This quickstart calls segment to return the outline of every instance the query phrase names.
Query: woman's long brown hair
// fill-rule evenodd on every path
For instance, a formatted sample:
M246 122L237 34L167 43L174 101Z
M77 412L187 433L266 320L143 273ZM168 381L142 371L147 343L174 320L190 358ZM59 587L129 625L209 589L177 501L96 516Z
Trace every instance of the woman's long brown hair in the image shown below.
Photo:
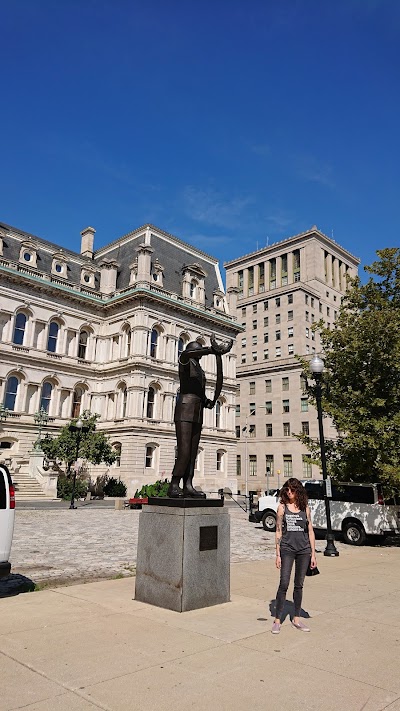
M284 504L288 504L289 502L287 491L289 489L293 491L295 495L295 504L298 509L302 511L305 511L308 503L308 499L306 491L301 481L296 478L289 478L283 485L280 491L280 501Z

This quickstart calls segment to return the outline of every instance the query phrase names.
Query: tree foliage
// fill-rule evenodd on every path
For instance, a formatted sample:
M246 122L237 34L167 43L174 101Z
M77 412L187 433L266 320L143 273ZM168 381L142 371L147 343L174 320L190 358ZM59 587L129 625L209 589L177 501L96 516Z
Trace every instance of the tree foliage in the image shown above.
M323 397L322 403L324 412L330 416L338 432L338 440L327 442L327 461L329 473L339 480L383 482L387 492L400 491L400 248L388 248L376 251L379 259L365 269L371 275L367 283L363 285L358 277L351 281L338 313L338 317L332 330L327 329L321 322L316 326L320 331L325 363ZM318 443L307 438L302 438L315 458L318 450ZM314 391L310 385L309 390L312 398Z
M102 432L96 431L96 423L99 416L97 414L93 415L86 409L80 417L87 431L79 433L75 431L70 431L70 425L76 425L78 418L72 419L70 423L64 426L56 437L47 436L41 440L41 447L48 459L64 462L67 473L77 458L77 454L80 459L84 459L94 464L106 463L110 465L116 460L116 454L109 442L109 438ZM77 451L79 434L80 434L79 451Z

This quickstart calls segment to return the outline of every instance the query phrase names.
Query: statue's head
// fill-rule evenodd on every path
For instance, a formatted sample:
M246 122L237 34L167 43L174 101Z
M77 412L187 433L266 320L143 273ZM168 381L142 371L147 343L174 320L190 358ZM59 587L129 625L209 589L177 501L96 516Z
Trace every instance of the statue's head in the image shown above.
M198 354L198 351L202 351L203 347L198 341L194 341L188 343L185 349L185 352L191 357L198 358L202 357Z

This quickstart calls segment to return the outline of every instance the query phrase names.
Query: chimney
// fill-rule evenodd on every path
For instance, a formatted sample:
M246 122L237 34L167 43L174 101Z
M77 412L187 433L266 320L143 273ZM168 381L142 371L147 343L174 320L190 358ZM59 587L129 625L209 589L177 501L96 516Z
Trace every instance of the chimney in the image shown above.
M81 233L81 254L85 257L91 259L93 258L94 236L96 231L93 227L89 227L85 228Z

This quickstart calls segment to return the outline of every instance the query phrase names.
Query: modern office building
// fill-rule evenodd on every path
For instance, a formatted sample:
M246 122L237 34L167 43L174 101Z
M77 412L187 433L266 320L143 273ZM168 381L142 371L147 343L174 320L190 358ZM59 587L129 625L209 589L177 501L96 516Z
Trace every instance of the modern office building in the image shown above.
M236 408L236 435L238 440L237 467L238 488L241 492L263 490L276 486L291 475L301 478L320 477L319 468L311 464L307 449L292 435L302 432L317 438L318 430L316 410L309 403L305 392L301 366L295 355L308 357L320 352L319 333L312 330L313 324L322 318L328 328L333 326L349 278L356 276L359 260L315 227L307 231L226 263L227 289L231 313L236 314L246 331L236 341L238 394ZM329 420L324 419L326 438L335 438L335 431Z
M0 458L9 462L15 475L33 476L42 484L47 475L40 465L32 470L31 454L39 429L34 415L42 408L50 415L46 430L54 434L64 425L87 409L100 415L98 428L107 432L120 455L108 472L126 482L130 496L142 485L170 475L175 460L174 403L178 385L178 356L188 342L197 339L207 344L212 333L219 340L236 337L241 328L229 313L217 260L192 246L151 225L141 227L99 249L94 249L94 228L82 230L81 252L77 253L0 222L0 354L1 420L0 427ZM197 475L195 483L212 492L225 485L235 491L237 481L235 424L236 356L232 351L223 358L225 372L224 387L215 409L206 411L203 433L196 465ZM207 377L207 393L212 400L216 375L214 356L208 356L201 361ZM92 476L105 471L104 466L89 470Z

